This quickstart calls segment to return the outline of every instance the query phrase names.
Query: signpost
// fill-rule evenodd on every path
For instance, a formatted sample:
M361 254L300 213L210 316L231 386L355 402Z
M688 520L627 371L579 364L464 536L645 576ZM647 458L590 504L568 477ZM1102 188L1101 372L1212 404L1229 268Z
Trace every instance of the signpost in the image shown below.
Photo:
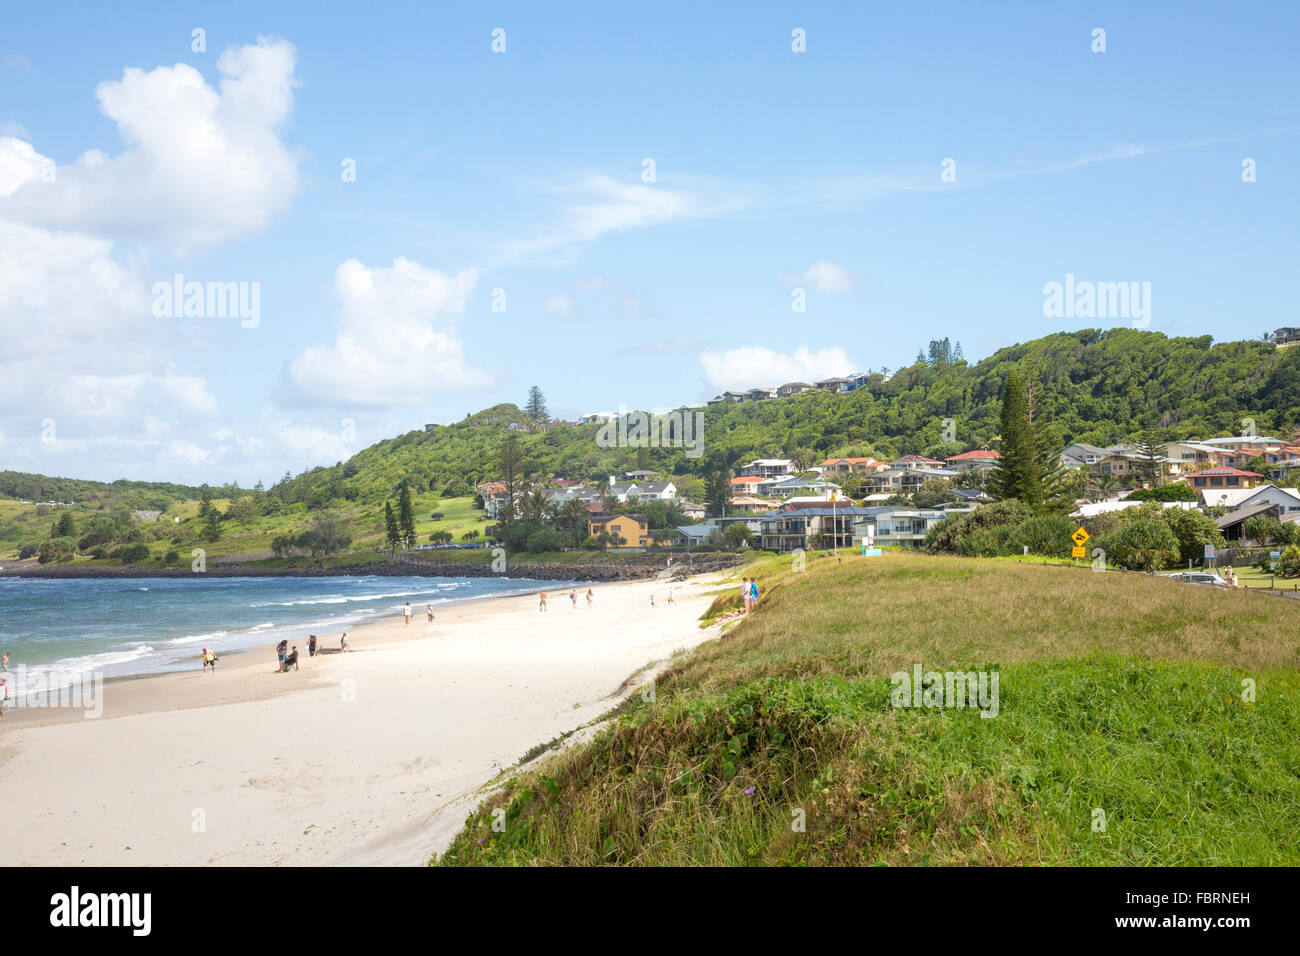
M1086 557L1086 549L1084 546L1090 536L1083 527L1078 527L1071 537L1075 544L1072 550L1072 558L1077 559Z
M1214 544L1205 544L1203 547L1203 568L1208 569L1214 565L1216 557L1216 552Z

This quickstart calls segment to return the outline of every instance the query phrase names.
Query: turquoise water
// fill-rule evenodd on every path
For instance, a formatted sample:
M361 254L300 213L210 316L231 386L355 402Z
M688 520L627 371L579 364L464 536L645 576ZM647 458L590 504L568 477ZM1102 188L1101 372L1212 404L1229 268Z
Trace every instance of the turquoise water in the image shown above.
M419 622L425 619L425 604L433 603L435 611L449 602L562 587L566 583L500 578L431 578L427 577L201 578L192 578L56 579L0 578L0 652L10 653L10 689L21 691L23 670L55 674L99 674L105 677L151 674L197 667L202 647L228 653L289 639L306 655L305 642L309 633L336 647L341 631L384 616L398 616L409 600Z

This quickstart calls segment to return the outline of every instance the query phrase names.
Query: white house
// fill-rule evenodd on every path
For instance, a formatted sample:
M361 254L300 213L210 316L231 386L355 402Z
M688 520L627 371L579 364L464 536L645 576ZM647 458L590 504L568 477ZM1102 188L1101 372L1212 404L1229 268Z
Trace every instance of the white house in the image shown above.
M742 467L740 471L740 476L753 476L770 479L780 478L789 474L791 463L790 459L757 459Z
M670 482L639 482L636 486L638 500L652 499L657 500L675 500L677 490L674 484Z
M1251 489L1243 489L1250 493L1233 506L1234 511L1259 505L1266 504L1277 507L1280 516L1296 513L1300 513L1300 491L1295 488L1282 488L1267 484ZM1210 488L1209 493L1214 495L1214 490Z

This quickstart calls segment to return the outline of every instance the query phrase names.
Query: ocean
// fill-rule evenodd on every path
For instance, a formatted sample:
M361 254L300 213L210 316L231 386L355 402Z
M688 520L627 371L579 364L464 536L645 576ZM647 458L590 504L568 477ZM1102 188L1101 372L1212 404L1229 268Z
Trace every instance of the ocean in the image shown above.
M118 578L70 579L0 578L0 653L10 653L9 693L22 692L25 676L46 686L63 683L74 675L100 675L106 678L152 674L200 667L200 650L207 646L219 655L288 640L305 653L305 641L310 632L336 647L340 631L387 616L398 616L408 600L414 608L417 623L425 620L425 605L433 603L435 610L451 602L563 587L567 582L540 582L520 579L359 576L214 578Z

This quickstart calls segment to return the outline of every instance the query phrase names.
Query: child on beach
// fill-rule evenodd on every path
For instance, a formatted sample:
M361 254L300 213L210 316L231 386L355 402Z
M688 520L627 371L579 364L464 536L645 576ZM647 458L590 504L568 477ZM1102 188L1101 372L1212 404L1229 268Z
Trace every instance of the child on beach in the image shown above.
M346 652L350 651L350 647L348 643L347 638L346 632L343 632L341 639L341 643L340 648L342 652Z
M539 610L543 612L547 610L547 594L544 589L540 594Z
M652 592L650 595L650 605L653 609L656 605L654 595Z
M278 665L277 672L283 672L285 669L285 660L287 655L288 641L283 639L277 646Z
M587 606L591 606L593 602L593 591L590 587L587 592L586 599Z
M674 592L673 587L670 586L668 590L667 601L667 605L672 605L675 603L674 598Z
M571 590L570 596L571 602L571 609L576 609L577 605L576 589Z
M431 603L426 605L427 613L427 619L430 624L434 621L434 614Z
M408 626L411 623L412 613L411 603L407 601L403 612L404 618L404 624Z

